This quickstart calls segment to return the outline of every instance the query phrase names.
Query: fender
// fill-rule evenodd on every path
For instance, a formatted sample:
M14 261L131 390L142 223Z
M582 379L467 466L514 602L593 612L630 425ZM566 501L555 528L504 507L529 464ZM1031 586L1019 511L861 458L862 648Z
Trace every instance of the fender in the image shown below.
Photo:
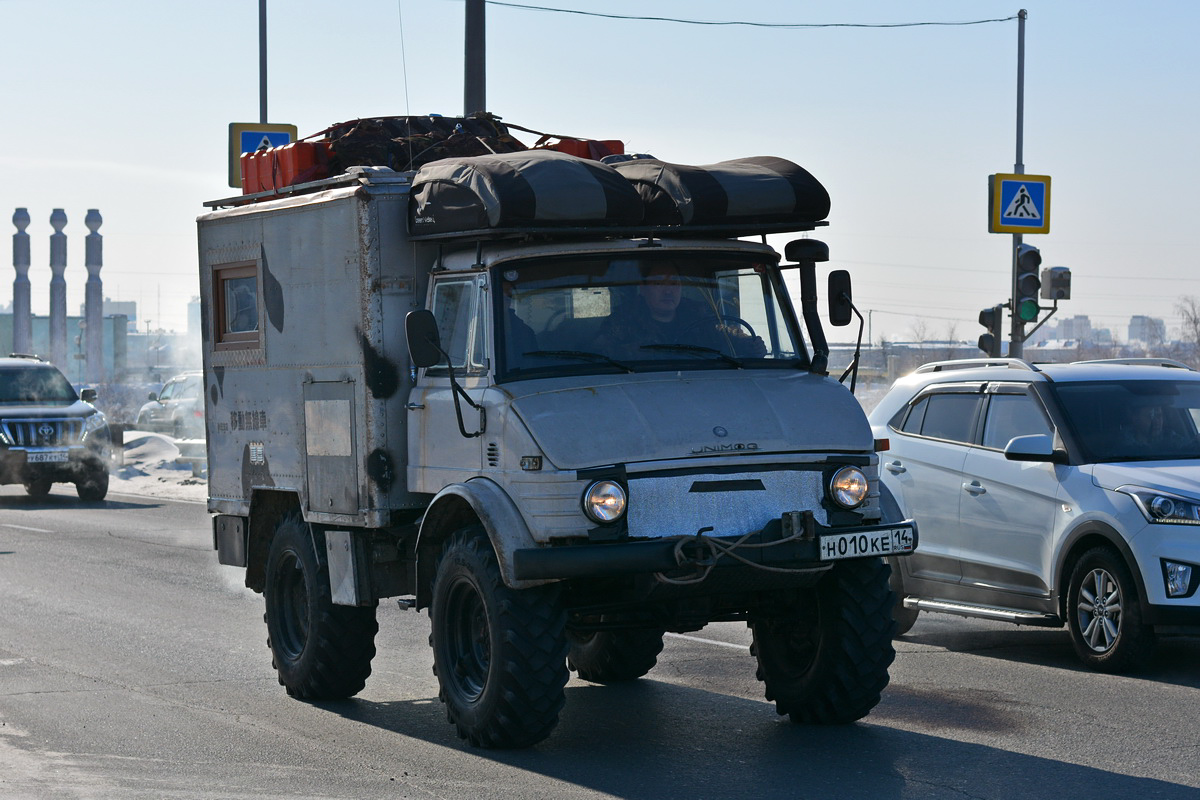
M485 530L496 554L502 577L506 585L515 589L527 588L549 582L542 580L518 580L515 576L511 554L518 549L538 547L516 505L500 486L488 478L476 477L465 482L447 485L434 497L422 519L416 543L417 563L417 608L424 608L428 603L437 562L443 542L455 531L477 520Z
M1066 582L1070 576L1066 573L1067 557L1076 547L1079 541L1087 537L1101 538L1117 550L1132 573L1143 609L1148 606L1148 597L1142 575L1132 552L1124 538L1114 529L1105 523L1094 520L1086 520L1068 533L1056 557L1052 584L1053 590L1057 595L1057 604L1061 614L1066 595Z

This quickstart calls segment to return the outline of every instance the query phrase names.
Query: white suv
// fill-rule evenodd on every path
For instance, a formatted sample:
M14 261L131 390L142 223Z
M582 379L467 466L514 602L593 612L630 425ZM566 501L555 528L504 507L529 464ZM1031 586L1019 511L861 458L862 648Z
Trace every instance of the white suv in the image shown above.
M880 455L884 499L895 518L915 518L922 536L919 549L892 564L899 634L909 630L922 610L1001 620L1027 625L1068 626L1077 654L1093 669L1114 672L1136 668L1150 659L1158 634L1200 634L1200 373L1176 362L1143 359L1035 365L1015 358L929 363L896 383L869 416L876 436L891 443Z

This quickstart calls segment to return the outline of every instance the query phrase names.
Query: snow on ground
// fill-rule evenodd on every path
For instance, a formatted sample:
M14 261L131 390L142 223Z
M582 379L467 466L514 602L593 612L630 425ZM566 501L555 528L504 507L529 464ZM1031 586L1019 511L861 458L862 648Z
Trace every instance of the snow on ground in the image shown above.
M180 451L173 438L163 434L130 430L125 432L124 463L112 466L109 493L121 493L200 502L207 502L207 472L196 478L190 463L176 463Z

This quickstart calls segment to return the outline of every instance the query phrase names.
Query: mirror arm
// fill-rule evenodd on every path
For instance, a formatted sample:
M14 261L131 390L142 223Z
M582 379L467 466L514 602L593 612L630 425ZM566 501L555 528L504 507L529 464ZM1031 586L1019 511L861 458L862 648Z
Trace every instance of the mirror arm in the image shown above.
M855 392L858 369L861 356L861 345L865 322L863 317L847 294L843 292L842 296L848 304L853 312L857 317L859 321L859 327L857 338L855 351L851 363L842 374L839 379L839 383L844 382L847 376L852 374L850 388L852 394Z
M466 438L473 438L481 436L486 430L486 413L482 405L475 402L465 391L462 386L458 383L452 361L448 353L436 342L431 339L425 340L439 351L446 361L454 402L458 427L462 436ZM480 416L479 429L472 433L466 430L461 406L460 397L464 400L473 408L478 411Z

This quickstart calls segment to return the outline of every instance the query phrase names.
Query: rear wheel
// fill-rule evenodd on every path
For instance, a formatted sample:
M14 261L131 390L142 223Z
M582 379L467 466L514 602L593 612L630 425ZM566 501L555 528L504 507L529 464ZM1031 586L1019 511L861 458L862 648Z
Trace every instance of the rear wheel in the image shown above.
M797 591L769 615L750 622L754 640L751 649L758 662L757 678L765 683L766 699L775 701L778 714L788 714L794 723L845 724L864 717L879 702L881 692L889 680L888 669L895 655L892 643L894 596L889 587L888 569L881 559L858 559L837 563L814 589Z
M569 668L577 672L580 678L595 683L611 683L635 680L645 675L656 665L657 657L663 649L663 631L659 629L632 629L588 632L573 632L569 634L570 649L568 659Z
M1091 668L1106 672L1123 672L1143 666L1153 654L1156 644L1154 629L1142 623L1142 608L1132 574L1122 558L1108 547L1097 547L1085 553L1076 564L1069 582L1067 601L1067 618L1073 644L1080 659Z
M49 479L41 478L37 478L24 483L24 488L29 496L36 499L43 499L49 494L53 482Z
M457 531L446 543L436 571L430 608L434 667L449 720L461 736L476 746L496 748L525 747L544 739L554 728L565 700L564 687L569 675L566 666L565 612L560 608L558 588L553 585L515 590L504 585L492 546L481 526L470 526Z
M265 590L268 642L279 681L289 695L299 699L322 700L344 699L361 692L371 671L371 661L375 654L374 637L378 630L375 606L361 607L339 606L332 602L323 547L318 552L310 526L295 515L289 515L276 529L267 560Z

